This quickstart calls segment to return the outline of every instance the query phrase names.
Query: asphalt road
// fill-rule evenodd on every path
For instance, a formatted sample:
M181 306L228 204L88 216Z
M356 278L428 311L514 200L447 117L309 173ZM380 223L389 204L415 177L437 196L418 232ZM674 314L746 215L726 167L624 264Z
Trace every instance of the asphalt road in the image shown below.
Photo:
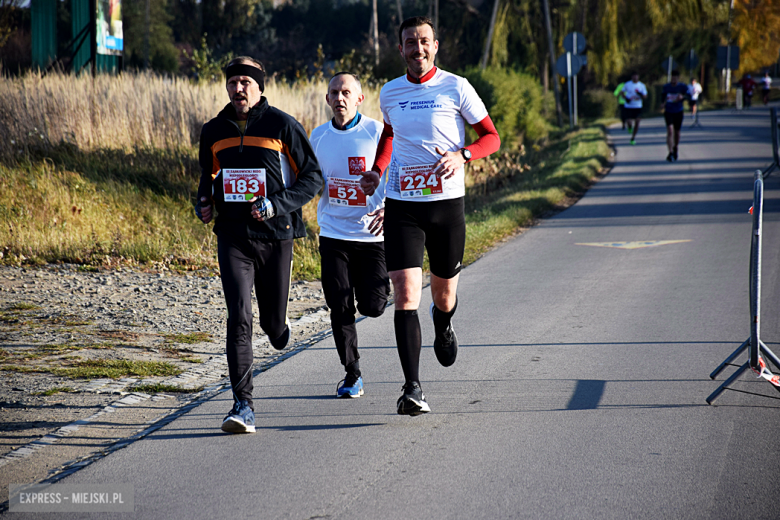
M81 470L61 483L128 483L135 486L135 513L121 518L360 518L385 519L518 518L676 518L780 518L780 452L776 445L780 392L747 372L732 388L761 395L727 391L710 407L704 400L718 385L708 374L749 336L748 275L753 171L770 163L769 112L757 108L746 113L722 112L701 114L702 129L684 128L678 163L666 163L664 128L660 119L643 120L636 146L629 146L626 132L611 130L617 150L615 169L573 207L547 220L463 270L459 292L460 306L454 322L462 348L454 367L439 367L433 352L428 293L420 310L424 341L421 375L432 413L414 418L395 415L395 402L401 392L402 375L394 344L391 307L382 318L362 321L359 326L366 396L348 401L333 398L342 370L331 339L327 339L255 378L257 435L222 435L218 426L231 405L230 393L224 393L148 437ZM762 329L764 342L780 351L778 339L780 225L779 176L766 179ZM591 245L657 241L674 242L632 249Z

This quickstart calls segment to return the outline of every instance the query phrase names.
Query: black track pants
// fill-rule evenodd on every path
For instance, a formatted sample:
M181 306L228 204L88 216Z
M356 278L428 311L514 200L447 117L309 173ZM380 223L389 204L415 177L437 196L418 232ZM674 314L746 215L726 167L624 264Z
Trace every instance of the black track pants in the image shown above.
M357 300L357 309L363 316L378 317L383 313L389 296L389 280L385 263L384 244L380 242L363 242L340 240L320 236L320 248L322 272L321 276L323 290L331 315L331 322L334 338L341 363L346 367L359 359L358 344L355 322L356 309L354 300Z
M246 239L218 236L218 257L224 294L228 310L226 350L231 385L236 399L252 401L253 382L250 371L253 362L252 339L253 314L251 293L254 286L258 304L261 328L271 338L277 338L285 331L293 253L293 239L275 240Z

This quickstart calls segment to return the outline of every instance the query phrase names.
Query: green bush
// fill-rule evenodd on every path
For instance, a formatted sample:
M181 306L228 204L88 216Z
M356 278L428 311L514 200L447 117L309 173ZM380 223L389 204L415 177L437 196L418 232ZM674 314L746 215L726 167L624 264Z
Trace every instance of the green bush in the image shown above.
M534 77L514 70L501 68L490 68L483 70L476 67L465 70L463 74L473 86L484 102L501 138L503 150L515 150L525 141L530 143L542 141L548 137L551 125L544 117L545 100L541 86Z
M618 104L617 99L612 92L604 90L587 90L583 93L582 100L582 112L585 117L592 118L613 118L617 116Z

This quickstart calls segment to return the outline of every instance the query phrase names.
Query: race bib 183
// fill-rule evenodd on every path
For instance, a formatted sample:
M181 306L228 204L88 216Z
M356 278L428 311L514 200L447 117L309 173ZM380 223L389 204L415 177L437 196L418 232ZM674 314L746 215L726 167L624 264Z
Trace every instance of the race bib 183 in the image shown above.
M401 167L399 172L400 188L402 198L411 198L443 193L443 180L433 173L433 164L421 165Z
M334 205L345 206L366 206L366 196L359 185L359 180L355 179L347 179L336 177L328 177L328 189L329 203Z
M243 202L248 201L256 196L266 196L266 171L263 167L258 169L222 169L224 197L225 202Z

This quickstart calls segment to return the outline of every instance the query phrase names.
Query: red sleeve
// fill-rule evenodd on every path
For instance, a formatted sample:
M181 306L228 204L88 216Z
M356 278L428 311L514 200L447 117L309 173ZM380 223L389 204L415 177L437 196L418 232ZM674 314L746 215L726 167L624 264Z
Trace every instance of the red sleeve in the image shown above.
M394 134L392 126L385 122L384 123L384 128L379 141L374 164L371 169L377 172L381 175L390 163L392 152L392 145Z
M472 161L486 157L499 150L501 144L499 135L490 117L486 116L483 120L471 126L477 133L480 137L473 143L465 148L472 152L472 157L470 161Z

